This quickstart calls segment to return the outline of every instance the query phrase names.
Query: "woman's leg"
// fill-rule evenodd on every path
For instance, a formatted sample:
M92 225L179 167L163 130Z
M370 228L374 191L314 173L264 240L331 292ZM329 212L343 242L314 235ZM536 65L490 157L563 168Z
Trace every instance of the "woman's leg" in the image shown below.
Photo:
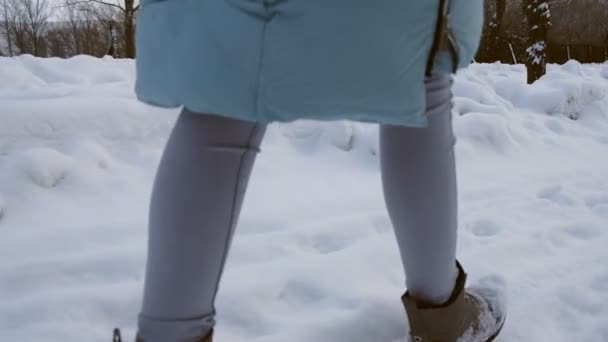
M184 110L180 116L166 146L155 180L150 207L148 255L143 304L138 326L140 339L146 342L192 341L207 334L214 324L214 302L222 272L253 164L265 131L265 125L211 115L197 114Z
M457 186L454 151L455 139L452 128L452 95L451 91L452 77L447 75L429 77L425 82L426 87L427 115L430 125L426 128L412 128L396 126L382 126L380 138L382 175L386 205L393 224L405 269L407 288L412 296L424 301L439 304L448 300L454 288L457 275L456 260L457 218Z

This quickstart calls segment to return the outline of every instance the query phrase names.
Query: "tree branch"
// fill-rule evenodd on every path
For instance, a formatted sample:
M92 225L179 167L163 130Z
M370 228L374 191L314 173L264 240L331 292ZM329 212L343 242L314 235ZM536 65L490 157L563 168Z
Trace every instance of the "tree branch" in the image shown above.
M89 0L87 1L103 5L110 6L117 8L124 12L126 9L117 4L110 3L100 0Z
M127 11L126 10L126 9L119 5L114 3L110 3L100 0L79 0L81 1L76 1L67 3L63 6L74 6L80 4L94 3L106 6L109 6L117 8L123 12Z

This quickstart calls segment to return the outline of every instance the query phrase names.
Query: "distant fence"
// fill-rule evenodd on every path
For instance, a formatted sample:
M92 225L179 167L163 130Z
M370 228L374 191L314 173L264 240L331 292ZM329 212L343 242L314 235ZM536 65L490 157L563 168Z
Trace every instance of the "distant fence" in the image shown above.
M602 63L608 61L608 46L598 46L575 44L570 45L548 44L547 51L547 59L548 63L562 64L570 60L576 60L582 63ZM510 64L523 63L525 56L525 51L526 47L520 43L519 44L503 41L494 48L489 49L482 46L476 58L477 62L491 63L499 61L503 63Z
M583 63L602 63L608 60L608 46L575 45L548 45L548 58L550 63L557 63L561 64L573 59Z

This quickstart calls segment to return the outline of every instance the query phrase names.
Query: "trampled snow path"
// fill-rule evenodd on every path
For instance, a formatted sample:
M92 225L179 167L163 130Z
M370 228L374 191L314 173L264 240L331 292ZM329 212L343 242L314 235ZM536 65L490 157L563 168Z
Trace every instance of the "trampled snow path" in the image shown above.
M65 60L24 57L0 60L0 341L109 341L112 327L121 326L131 338L140 301L145 251L147 205L151 182L158 159L176 112L149 108L134 101L132 62L82 57ZM458 137L457 150L461 202L459 256L473 281L489 274L501 274L509 283L509 317L500 341L537 342L608 341L608 96L608 65L582 66L573 62L560 67L552 66L548 75L534 86L526 86L522 67L499 65L474 65L457 76L454 125ZM399 301L404 281L391 228L383 205L377 157L377 131L372 124L301 122L271 127L257 163L218 302L219 322L216 340L225 342L258 341L386 342L405 341L405 317Z

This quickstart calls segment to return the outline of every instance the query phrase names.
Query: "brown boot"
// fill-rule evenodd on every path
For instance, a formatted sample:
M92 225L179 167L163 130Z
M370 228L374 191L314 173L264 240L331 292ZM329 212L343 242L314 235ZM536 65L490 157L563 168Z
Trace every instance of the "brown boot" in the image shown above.
M199 341L196 342L212 342L213 338L213 330L210 331L210 332Z
M410 342L490 342L496 337L502 328L506 317L505 306L499 293L490 288L472 288L465 290L466 274L458 262L459 274L457 278L455 288L450 298L444 305L433 305L419 301L412 297L406 292L402 298L410 325Z
M213 331L212 329L209 333L200 340L196 341L197 342L212 342L213 338Z

